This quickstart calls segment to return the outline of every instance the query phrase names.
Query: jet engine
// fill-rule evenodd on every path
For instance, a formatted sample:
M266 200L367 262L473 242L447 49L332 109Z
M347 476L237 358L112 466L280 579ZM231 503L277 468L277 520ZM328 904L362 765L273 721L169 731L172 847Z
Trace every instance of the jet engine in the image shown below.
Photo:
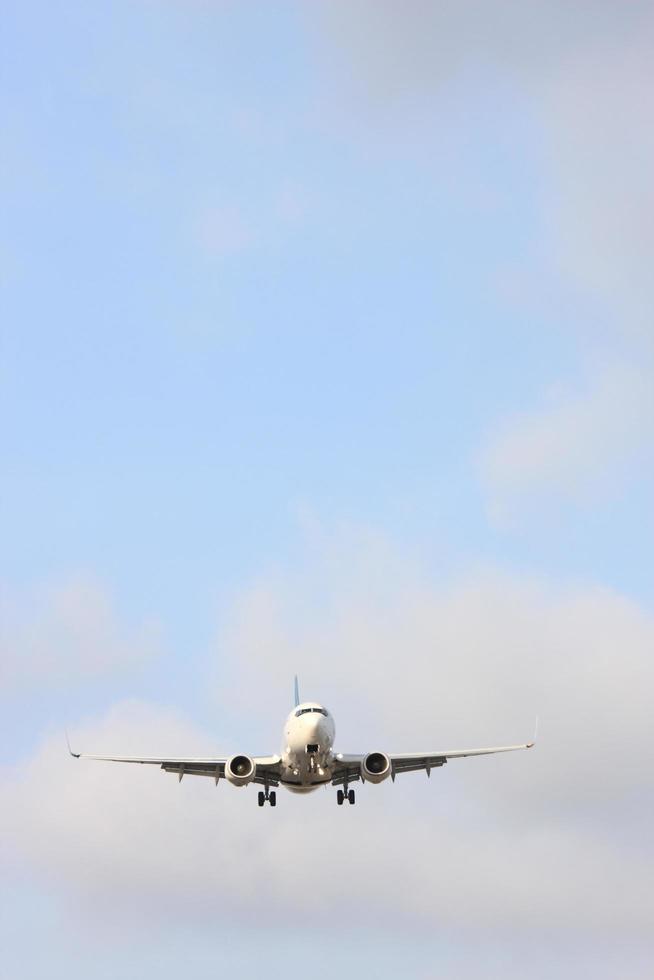
M361 772L363 780L373 783L379 783L388 777L391 773L391 760L385 753L379 752L373 752L367 754L362 761L361 766Z
M244 786L251 782L255 776L256 767L253 759L245 755L234 755L229 758L225 764L225 778L234 785L239 787Z

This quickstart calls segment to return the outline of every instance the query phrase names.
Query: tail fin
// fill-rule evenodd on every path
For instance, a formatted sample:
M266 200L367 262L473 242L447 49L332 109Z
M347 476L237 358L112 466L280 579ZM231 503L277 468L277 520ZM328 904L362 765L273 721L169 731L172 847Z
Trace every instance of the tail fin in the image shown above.
M294 685L294 696L295 706L297 707L300 703L298 676L295 674Z

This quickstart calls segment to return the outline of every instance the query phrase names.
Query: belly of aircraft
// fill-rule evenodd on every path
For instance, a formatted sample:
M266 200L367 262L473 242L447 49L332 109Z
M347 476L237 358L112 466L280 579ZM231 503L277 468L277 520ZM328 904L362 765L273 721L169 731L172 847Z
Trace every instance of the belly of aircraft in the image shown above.
M293 792L307 793L331 782L331 757L326 754L305 754L299 755L289 755L282 768L280 783Z

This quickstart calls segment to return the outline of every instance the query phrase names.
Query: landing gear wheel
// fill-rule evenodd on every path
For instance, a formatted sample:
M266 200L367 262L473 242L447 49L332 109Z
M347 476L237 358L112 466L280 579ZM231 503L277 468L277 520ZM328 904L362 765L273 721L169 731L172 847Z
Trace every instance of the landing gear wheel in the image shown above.
M354 805L355 803L355 791L351 789L348 793L348 801L350 805Z
M337 804L342 807L344 800L344 794L343 792L340 788L337 792Z
M258 805L259 807L263 807L265 802L265 796L264 792L260 791L258 794Z
M275 791L271 791L269 795L269 800L271 807L275 807L276 805L276 793Z

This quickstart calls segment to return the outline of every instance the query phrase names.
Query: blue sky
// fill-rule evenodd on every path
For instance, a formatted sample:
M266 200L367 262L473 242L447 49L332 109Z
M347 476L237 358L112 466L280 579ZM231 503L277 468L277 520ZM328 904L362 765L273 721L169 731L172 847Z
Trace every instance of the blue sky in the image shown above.
M649 5L533 3L530 16L513 0L484 4L314 3L144 2L13 4L4 13L1 46L0 267L1 308L3 739L9 807L7 896L9 961L15 977L41 976L43 967L12 938L36 920L53 977L90 975L68 940L76 936L104 961L101 917L117 915L120 926L108 960L112 977L141 976L170 918L179 924L162 977L184 969L188 923L176 912L174 883L134 871L171 895L136 939L116 909L129 877L94 885L52 858L68 846L56 797L90 792L53 749L64 723L88 738L127 739L134 753L154 734L273 752L296 669L316 697L331 699L342 739L425 738L512 737L540 711L550 715L550 756L529 778L518 765L460 777L453 798L471 820L480 862L504 852L502 794L468 800L498 784L533 827L556 810L557 843L535 842L521 862L538 880L551 847L560 857L559 890L583 899L591 885L565 863L579 817L598 823L593 863L616 869L612 887L641 894L606 813L635 828L634 869L653 862L636 811L652 792L635 766L606 785L599 807L593 781L607 778L582 754L557 767L569 737L599 718L599 738L618 758L648 728L649 709L641 694L652 674L654 339L649 271L654 245L649 174L653 163ZM541 976L526 961L533 922L510 923L520 883L505 887L504 920L490 918L473 873L451 901L461 912L434 946L402 924L396 954L414 977L479 975L463 913L482 930L492 976ZM616 942L630 942L634 961L611 973L612 955L596 945L608 905L568 932L543 896L541 942L562 976L575 976L578 959L608 976L645 976L652 949L618 921ZM232 966L219 958L226 943L199 918L191 976L258 972L260 943L243 890L226 926L243 940ZM368 907L365 889L344 904L335 882L322 907L356 960L351 925ZM399 834L424 832L396 803L380 812L371 797L366 805L385 855ZM395 952L380 954L391 895L360 941L378 977L397 974ZM303 922L283 867L265 853L273 906ZM237 823L251 799L225 792L216 815L228 840L251 841ZM134 777L104 773L103 812L119 812L135 790ZM168 810L170 787L161 776L157 799L168 836L200 817ZM198 867L198 892L225 914L234 882L207 880ZM426 896L415 914L436 935L417 851L405 885ZM435 794L413 787L404 799L428 825ZM366 855L359 873L383 894L391 873ZM44 760L63 769L36 820ZM333 834L333 808L323 799L308 809L322 834ZM276 847L293 838L296 804L283 813ZM300 865L314 853L308 820L296 843ZM342 847L368 847L362 817L352 840L337 832ZM138 850L138 828L103 845ZM526 777L539 804L522 804L516 786ZM491 836L472 820L476 804L488 808ZM90 838L85 851L91 879L101 845ZM302 942L323 941L306 922ZM195 790L184 805L207 808ZM83 927L69 912L86 904ZM45 841L34 858L29 833ZM579 801L561 801L581 784Z

